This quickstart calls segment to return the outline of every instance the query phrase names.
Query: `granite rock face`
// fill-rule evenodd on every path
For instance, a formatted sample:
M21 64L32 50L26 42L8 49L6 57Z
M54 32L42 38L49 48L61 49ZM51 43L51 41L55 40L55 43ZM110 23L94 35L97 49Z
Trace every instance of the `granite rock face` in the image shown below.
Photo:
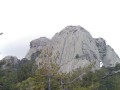
M1 62L1 66L0 67L2 67L2 69L6 69L12 67L13 67L19 63L19 59L17 57L13 56L7 56L3 58L0 62Z
M106 54L106 41L102 38L97 38L95 39L96 45L97 46L100 56L100 57L102 61L103 59Z
M107 67L113 67L117 64L120 63L120 58L119 57L114 50L115 49L112 49L108 44L106 47L106 54L102 60L104 66Z
M62 32L56 34L52 39L51 41L53 45L53 55L57 53L58 51L59 53L60 54L58 59L57 60L57 61L61 67L61 71L66 72L70 72L70 71L80 67L84 67L89 65L90 64L95 62L95 68L98 69L100 68L99 62L100 58L99 52L96 45L94 40L90 34L90 33L80 26L69 26L65 28L61 31Z
M113 67L118 63L120 63L120 58L119 57L114 50L115 49L113 49L108 45L106 45L106 43L104 39L102 38L97 38L96 40L95 38L96 45L98 48L99 53L101 58L101 60L103 64L103 66L108 67Z
M44 37L40 37L40 38L34 40L30 42L30 49L27 54L25 58L27 58L29 60L35 60L40 53L41 53L40 50L47 45L50 41L48 38Z
M120 59L111 47L107 45L106 44L105 40L101 38L96 38L96 39L92 37L90 33L82 27L80 26L68 26L63 29L63 30L58 33L56 33L54 37L50 40L46 38L41 38L34 40L30 43L30 49L26 57L28 59L34 58L35 59L37 64L39 65L39 62L41 62L41 57L40 59L39 54L42 54L42 49L43 51L45 47L51 47L52 55L52 57L56 57L56 53L58 55L56 61L60 66L60 70L63 72L70 72L75 69L81 67L85 67L91 64L94 64L93 69L99 69L100 67L100 62L103 62L103 64L105 67L109 67L114 66L118 63L120 63Z

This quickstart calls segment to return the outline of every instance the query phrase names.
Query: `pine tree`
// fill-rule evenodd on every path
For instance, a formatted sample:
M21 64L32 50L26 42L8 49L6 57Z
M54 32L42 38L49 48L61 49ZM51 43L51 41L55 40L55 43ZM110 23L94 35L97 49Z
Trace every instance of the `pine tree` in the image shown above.
M40 65L39 68L42 68L43 71L40 73L44 75L42 76L46 76L48 80L47 79L48 86L48 88L47 86L48 90L51 90L51 84L52 80L51 79L55 78L57 76L59 68L59 66L56 62L57 55L56 57L52 57L52 53L51 48L46 47L42 52L41 56L40 54L40 60L41 58L39 65Z

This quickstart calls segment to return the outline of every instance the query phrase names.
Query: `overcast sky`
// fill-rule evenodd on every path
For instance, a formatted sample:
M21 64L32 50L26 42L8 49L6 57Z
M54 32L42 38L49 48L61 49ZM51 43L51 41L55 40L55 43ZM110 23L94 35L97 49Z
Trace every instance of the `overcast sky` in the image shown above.
M119 56L120 56L120 41L119 43L120 35L120 0L0 0L0 32L3 32L4 34L0 36L0 58L1 58L7 55L13 55L18 57L19 58L23 58L26 54L29 49L29 42L34 39L44 36L50 38L57 32L58 32L65 27L69 25L79 25L83 27L90 32L93 37L102 37L106 40L109 45L113 47Z

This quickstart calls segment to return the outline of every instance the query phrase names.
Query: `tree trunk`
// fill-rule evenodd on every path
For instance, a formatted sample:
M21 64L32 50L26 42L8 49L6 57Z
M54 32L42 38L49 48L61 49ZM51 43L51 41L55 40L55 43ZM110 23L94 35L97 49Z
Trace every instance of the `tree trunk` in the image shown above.
M65 90L64 85L64 83L62 79L60 79L60 83L62 90Z
M51 90L51 78L52 77L48 76L48 90Z

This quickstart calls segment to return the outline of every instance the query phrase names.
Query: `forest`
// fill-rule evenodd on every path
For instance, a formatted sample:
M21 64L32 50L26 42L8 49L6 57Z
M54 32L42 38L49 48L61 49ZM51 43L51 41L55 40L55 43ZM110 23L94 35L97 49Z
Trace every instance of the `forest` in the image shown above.
M39 70L34 60L28 60L24 58L16 65L12 65L8 64L9 68L5 69L2 68L2 65L5 63L2 59L0 62L0 90L120 90L120 84L119 86L120 80L120 74L119 72L120 68L120 64L118 64L114 67L111 67L107 68L103 67L99 70L92 71L90 70L91 66L85 67L87 68L78 68L72 72L68 73L58 73L59 68L57 64L55 63L53 63L49 64L44 62L44 64L41 69L40 67Z

